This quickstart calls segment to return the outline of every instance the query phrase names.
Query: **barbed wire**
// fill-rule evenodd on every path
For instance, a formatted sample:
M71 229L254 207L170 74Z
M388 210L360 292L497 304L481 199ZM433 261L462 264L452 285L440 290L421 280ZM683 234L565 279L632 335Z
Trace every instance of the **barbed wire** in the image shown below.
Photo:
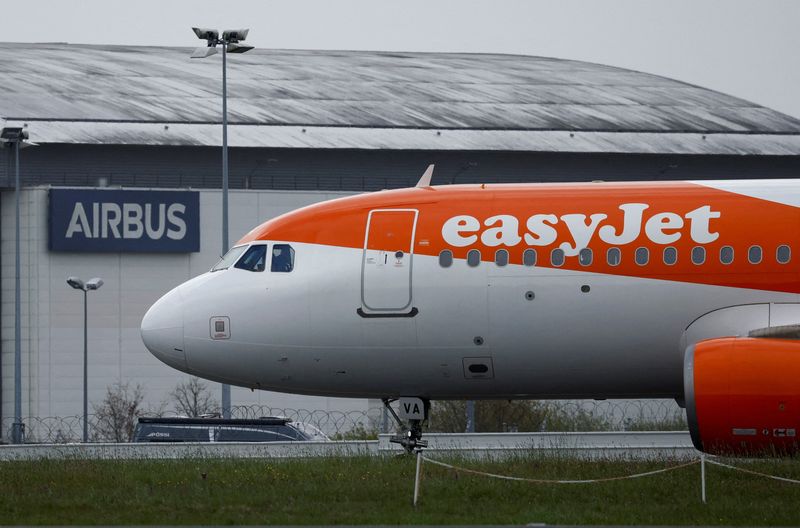
M672 400L562 400L542 401L537 400L524 402L478 402L476 416L480 432L593 431L664 430L683 430L687 428L683 410ZM395 424L380 406L362 410L325 410L299 409L261 405L232 406L231 415L235 418L286 417L294 422L311 425L333 439L363 439L376 438L379 433L395 432ZM56 417L27 417L23 419L26 443L68 443L81 441L83 432L83 416L60 416ZM464 402L434 402L427 430L431 432L465 432ZM89 442L115 441L106 437L108 429L101 416L92 413L88 417ZM0 440L9 442L14 418L8 417L0 421ZM140 416L179 416L173 412L142 412L132 416L134 420Z
M319 429L328 436L345 435L349 433L355 435L363 433L368 435L373 432L377 436L380 426L378 425L381 409L341 411L333 410L311 410L280 407L273 407L261 405L253 405L249 406L232 406L230 415L235 418L286 417L297 423L309 424Z

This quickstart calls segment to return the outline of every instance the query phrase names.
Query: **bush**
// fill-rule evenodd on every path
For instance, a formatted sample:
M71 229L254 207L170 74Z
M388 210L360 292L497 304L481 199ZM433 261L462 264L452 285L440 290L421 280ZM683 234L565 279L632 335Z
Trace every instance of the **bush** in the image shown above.
M220 408L218 404L211 394L206 384L196 377L191 377L188 381L180 382L170 394L175 402L175 409L178 414L190 417L198 417L207 414L219 412Z
M139 417L145 414L141 407L144 397L143 387L138 384L132 387L127 383L119 381L107 388L106 396L99 406L93 405L96 422L93 429L93 436L95 440L113 442L130 442L133 438L133 434Z
M363 424L358 424L350 430L343 432L339 432L331 436L330 439L334 441L359 440L377 440L378 436L378 429L373 429L367 430Z
M608 430L612 428L607 419L597 416L578 406L563 406L556 403L537 400L502 401L494 400L480 400L475 402L475 432L527 432L550 431L597 431ZM466 401L435 401L432 405L428 428L429 432L464 432L466 428Z

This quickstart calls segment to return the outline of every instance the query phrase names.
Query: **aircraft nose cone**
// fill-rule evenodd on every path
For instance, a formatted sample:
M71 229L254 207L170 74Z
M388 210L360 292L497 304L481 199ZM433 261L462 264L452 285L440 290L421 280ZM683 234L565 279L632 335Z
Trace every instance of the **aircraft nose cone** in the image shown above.
M179 288L175 288L157 301L146 313L141 324L141 335L146 348L157 358L168 365L182 371L187 371L186 356L184 350L184 303Z

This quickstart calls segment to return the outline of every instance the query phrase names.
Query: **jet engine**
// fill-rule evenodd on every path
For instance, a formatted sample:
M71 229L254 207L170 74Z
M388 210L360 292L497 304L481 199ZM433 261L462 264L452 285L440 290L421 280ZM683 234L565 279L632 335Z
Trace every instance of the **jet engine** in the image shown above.
M780 338L744 337L726 337L701 341L687 348L684 361L684 386L687 414L692 440L697 449L711 454L745 456L756 456L793 454L799 452L800 408L800 340Z

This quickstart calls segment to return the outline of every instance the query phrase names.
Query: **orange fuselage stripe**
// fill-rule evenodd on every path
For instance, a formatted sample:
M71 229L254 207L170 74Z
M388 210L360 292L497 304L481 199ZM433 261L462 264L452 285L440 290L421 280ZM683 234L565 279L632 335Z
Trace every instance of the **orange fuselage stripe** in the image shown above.
M537 249L539 267L550 267L550 251L564 247L568 254L561 269L724 286L799 293L796 242L800 213L796 207L684 182L667 183L479 185L415 188L358 195L308 206L263 223L240 240L239 244L259 240L282 240L363 249L368 215L374 209L418 209L414 254L434 256L446 249L462 260L472 248L480 251L483 260L492 261L498 249L508 250L511 264L521 264L524 249ZM583 266L571 252L584 242L594 256L591 266ZM789 264L779 264L774 256L777 246L788 245L794 253ZM752 244L764 248L761 264L749 264L746 253ZM611 247L620 247L622 261L616 267L606 263L606 251ZM664 264L662 253L666 246L676 247L679 260L673 265ZM639 247L649 248L649 264L638 266L633 257ZM723 245L734 248L734 263L721 264L719 254ZM705 247L706 261L700 265L691 263L692 248ZM384 234L375 240L392 240L391 216L382 219ZM397 215L397 234L407 229L406 215ZM397 250L390 246L370 249Z

